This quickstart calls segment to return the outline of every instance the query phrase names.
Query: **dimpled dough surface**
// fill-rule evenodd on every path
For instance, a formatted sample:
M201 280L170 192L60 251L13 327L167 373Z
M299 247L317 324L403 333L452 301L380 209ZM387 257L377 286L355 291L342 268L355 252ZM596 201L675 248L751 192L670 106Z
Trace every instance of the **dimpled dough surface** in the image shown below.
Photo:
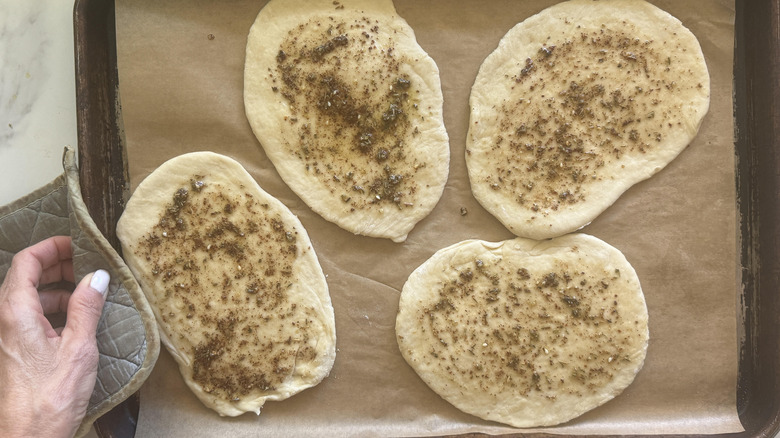
M496 50L483 61L470 96L471 114L467 138L466 159L472 190L478 201L517 236L539 239L562 235L587 225L632 185L655 174L677 156L695 136L709 105L710 80L698 39L675 18L651 4L638 0L607 1L573 0L549 8L515 26L501 40Z
M327 284L308 236L298 219L282 204L261 189L239 163L227 157L209 152L196 152L179 156L164 163L141 182L128 202L117 228L126 262L138 280L155 314L163 343L177 362L185 382L202 402L222 415L235 416L245 412L259 412L266 400L282 400L321 381L329 373L335 359L335 321Z
M429 214L440 198L447 179L449 162L449 143L442 116L443 99L437 66L416 42L412 29L396 12L391 1L347 0L343 1L271 0L259 13L248 35L244 76L244 98L246 114L253 131L284 181L303 201L324 218L353 233L402 241L417 222Z
M573 234L541 242L522 238L495 243L475 240L460 242L437 252L412 273L402 290L396 324L397 340L403 357L429 387L460 410L482 418L520 427L550 426L570 420L612 399L631 383L643 365L649 337L647 308L636 273L620 251L594 237L582 234Z

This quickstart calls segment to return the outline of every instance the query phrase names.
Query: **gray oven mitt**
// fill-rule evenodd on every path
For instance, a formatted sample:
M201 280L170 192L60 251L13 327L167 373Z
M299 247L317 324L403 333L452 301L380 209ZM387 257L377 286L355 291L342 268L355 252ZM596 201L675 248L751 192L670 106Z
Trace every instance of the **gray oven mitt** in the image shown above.
M159 353L159 338L153 314L139 286L130 271L93 222L82 199L74 150L67 148L64 157L64 173L47 185L26 196L0 208L0 281L4 280L14 254L28 246L56 235L69 235L72 239L74 273L77 282L86 275L98 269L104 269L110 273L111 279L103 312L97 328L99 359L97 379L85 417L76 436L86 435L95 420L137 391L151 372Z

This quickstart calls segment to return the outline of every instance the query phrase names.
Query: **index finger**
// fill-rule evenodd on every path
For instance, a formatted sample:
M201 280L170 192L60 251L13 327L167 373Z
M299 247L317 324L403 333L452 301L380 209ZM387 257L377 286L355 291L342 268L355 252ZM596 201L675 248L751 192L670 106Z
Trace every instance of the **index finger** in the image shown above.
M40 284L46 284L64 280L74 282L72 263L71 237L65 236L55 236L40 242L21 251L14 256L11 266L7 274L6 282L12 284L16 287L27 287L31 286L37 289Z

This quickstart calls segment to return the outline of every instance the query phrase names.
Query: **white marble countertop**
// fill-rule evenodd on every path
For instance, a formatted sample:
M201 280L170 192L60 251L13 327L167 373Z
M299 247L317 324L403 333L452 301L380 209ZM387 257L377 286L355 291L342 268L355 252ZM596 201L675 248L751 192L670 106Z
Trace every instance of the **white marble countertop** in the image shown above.
M4 205L29 193L51 181L63 172L62 155L65 146L77 147L73 19L73 0L38 0L34 1L0 0L0 205ZM92 429L86 438L98 437Z
M0 0L0 206L22 196L49 182L63 172L61 160L64 146L77 146L73 29L73 0L38 0L34 1Z

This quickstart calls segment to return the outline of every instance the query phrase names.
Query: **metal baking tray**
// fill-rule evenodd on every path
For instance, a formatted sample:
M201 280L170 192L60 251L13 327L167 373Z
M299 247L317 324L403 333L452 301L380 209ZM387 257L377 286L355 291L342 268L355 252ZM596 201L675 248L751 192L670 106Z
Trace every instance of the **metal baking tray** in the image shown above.
M741 287L738 299L738 331L739 369L736 390L738 414L745 432L714 436L747 437L775 437L780 429L780 108L780 3L774 0L736 0L734 73L734 104L736 169ZM114 228L128 193L126 158L118 84L114 0L75 0L74 21L78 148L83 197L95 221L108 240L119 251ZM140 404L140 395L135 394L98 420L94 427L99 437L134 437ZM543 434L519 434L515 436L550 436Z

